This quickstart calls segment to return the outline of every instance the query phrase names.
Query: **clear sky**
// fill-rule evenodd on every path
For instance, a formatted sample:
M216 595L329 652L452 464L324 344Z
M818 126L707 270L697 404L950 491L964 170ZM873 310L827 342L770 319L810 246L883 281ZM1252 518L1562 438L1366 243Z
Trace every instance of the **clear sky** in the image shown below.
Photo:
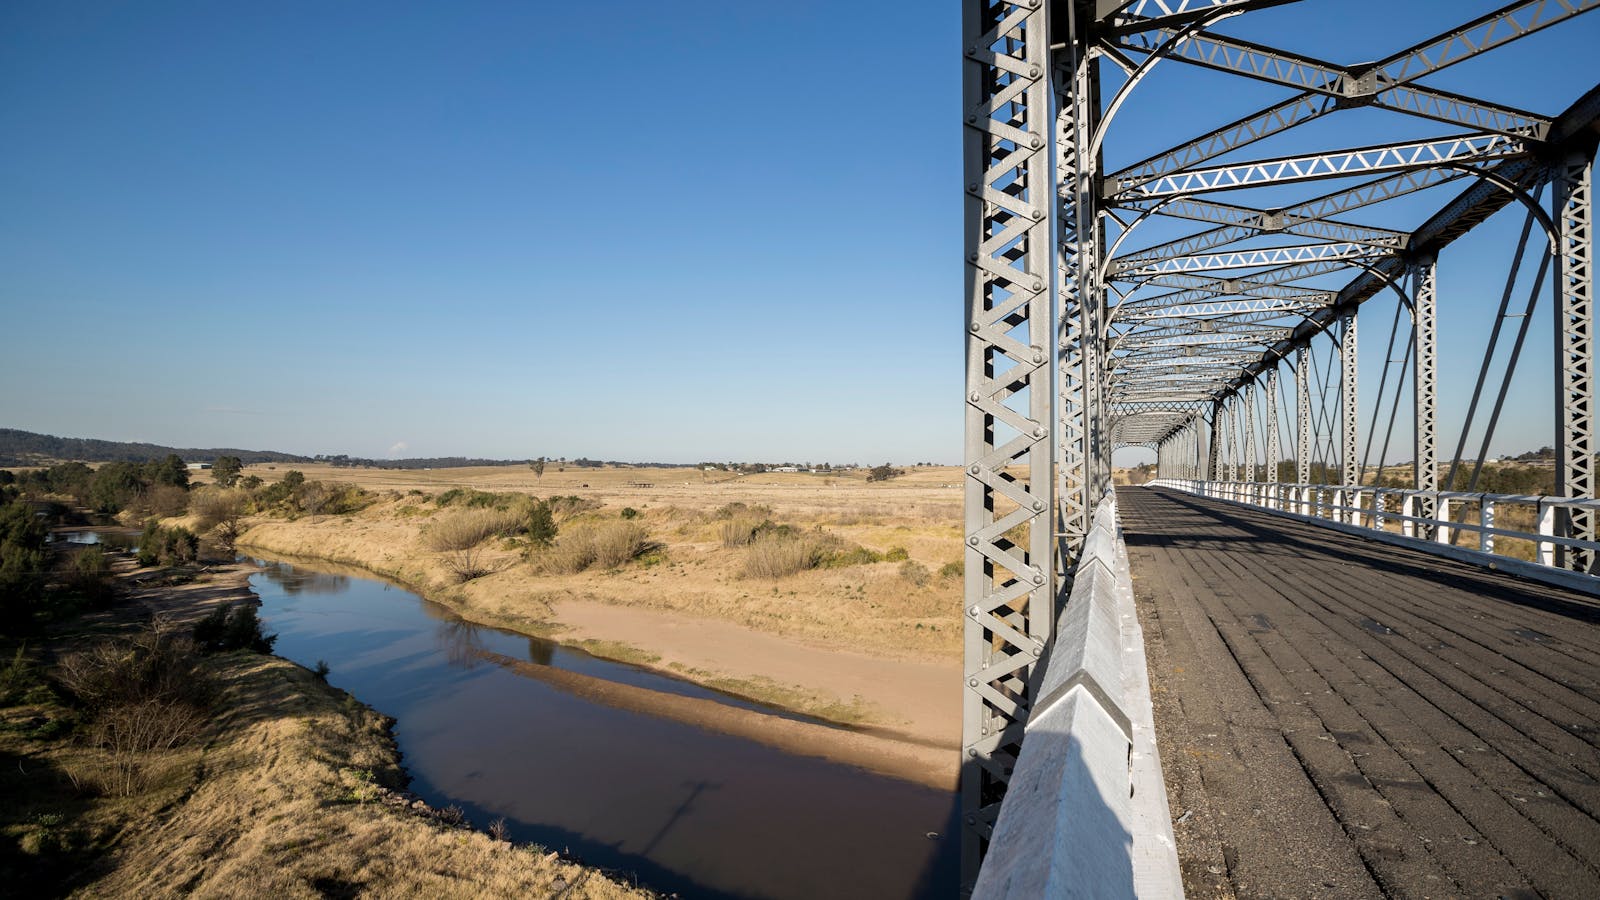
M955 2L765 3L25 2L0 3L0 385L0 425L72 436L359 455L581 456L678 461L733 459L956 461L960 458L962 371L959 21ZM1307 10L1269 11L1238 32L1343 60L1378 57L1496 3L1305 2ZM1553 113L1592 82L1600 13L1509 50L1545 64L1537 76L1515 64L1464 65L1436 83ZM1151 150L1171 141L1173 127L1226 121L1174 93L1127 114L1126 137ZM1499 298L1475 287L1491 279L1471 263L1440 279L1463 287L1463 320ZM1540 95L1552 68L1565 71L1558 96Z

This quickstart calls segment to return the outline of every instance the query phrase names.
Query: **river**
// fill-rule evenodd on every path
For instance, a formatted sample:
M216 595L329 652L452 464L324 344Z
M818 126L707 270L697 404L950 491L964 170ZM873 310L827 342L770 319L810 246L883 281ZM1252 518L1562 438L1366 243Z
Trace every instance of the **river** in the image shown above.
M299 563L266 562L251 579L267 629L279 635L274 652L308 667L327 661L330 682L396 720L395 736L412 780L409 789L435 807L460 806L479 828L503 816L512 838L561 850L659 891L707 898L895 898L956 896L955 795L656 716L609 707L485 660L484 651L643 688L777 713L755 704L641 668L604 660L545 640L467 623L447 609L381 580Z

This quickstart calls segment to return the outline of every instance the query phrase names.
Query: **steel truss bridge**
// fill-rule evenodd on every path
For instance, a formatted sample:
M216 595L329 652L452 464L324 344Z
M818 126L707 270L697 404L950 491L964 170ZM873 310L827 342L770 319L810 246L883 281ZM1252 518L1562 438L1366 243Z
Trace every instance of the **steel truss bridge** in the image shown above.
M1111 452L1124 446L1154 449L1159 476L1194 492L1452 546L1494 550L1496 498L1473 493L1534 314L1554 324L1553 433L1528 439L1555 448L1554 495L1519 499L1537 506L1536 563L1581 579L1596 571L1596 478L1592 178L1600 103L1595 59L1550 61L1550 107L1532 111L1435 87L1439 74L1549 29L1595 29L1597 0L1532 0L1510 3L1464 23L1441 21L1435 35L1375 61L1328 60L1230 35L1288 12L1341 16L1341 3L1306 0L962 0L966 306L965 497L964 877L969 888L990 845L1064 603L1099 501L1110 490ZM1500 281L1483 289L1501 298L1487 348L1450 348L1456 375L1476 374L1472 403L1454 446L1441 446L1439 323L1455 306L1437 287L1440 252L1503 209L1522 222ZM1231 96L1273 91L1274 100L1153 148L1123 148L1118 127L1158 78L1193 82L1179 123ZM1363 422L1357 328L1365 303L1386 303L1362 339L1388 342L1370 419ZM1387 454L1412 459L1403 484L1377 483ZM1350 119L1362 135L1393 133L1391 142L1345 147ZM1398 416L1407 440L1390 444Z

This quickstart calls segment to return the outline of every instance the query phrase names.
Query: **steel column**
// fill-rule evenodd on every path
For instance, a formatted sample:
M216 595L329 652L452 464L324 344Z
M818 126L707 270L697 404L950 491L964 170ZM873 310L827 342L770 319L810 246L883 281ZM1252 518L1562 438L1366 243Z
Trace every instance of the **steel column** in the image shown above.
M1413 308L1414 402L1415 413L1414 436L1414 488L1420 491L1438 491L1437 428L1437 333L1435 260L1430 257L1416 262L1414 266ZM1417 515L1431 518L1436 512L1434 498L1425 495L1418 498L1420 505ZM1424 524L1422 537L1432 540L1434 529ZM1379 459L1380 473L1384 461Z
M1245 482L1257 482L1257 461L1254 407L1255 401L1254 383L1246 384L1240 395L1243 411L1243 423L1245 432L1244 453L1246 468Z
M1266 439L1267 469L1265 480L1270 486L1271 495L1274 499L1272 506L1277 509L1277 486L1280 482L1279 469L1279 458L1281 454L1278 429L1278 393L1277 388L1278 370L1274 368L1267 371L1265 384L1267 441Z
M1594 288L1592 214L1592 155L1573 152L1552 169L1554 219L1557 226L1555 264L1555 329L1557 374L1556 495L1561 496L1595 498L1594 345ZM1569 510L1557 515L1558 533L1586 540L1595 540L1595 516L1591 510ZM1558 564L1577 571L1594 572L1594 552L1580 549L1557 549Z
M1356 486L1359 475L1355 464L1359 456L1358 431L1357 379L1358 374L1356 312L1352 311L1341 316L1340 341L1340 416L1342 453L1340 458L1341 484L1345 486Z
M1052 260L1048 211L1054 192L1049 153L1049 32L1046 3L963 0L963 49L967 385L965 423L965 664L961 785L963 884L971 889L1018 751L1032 696L1030 674L1049 638L1053 612L1051 497L1050 267Z
M1296 474L1296 484L1303 485L1310 483L1311 444L1310 379L1309 351L1304 345L1296 351L1296 417L1297 421Z

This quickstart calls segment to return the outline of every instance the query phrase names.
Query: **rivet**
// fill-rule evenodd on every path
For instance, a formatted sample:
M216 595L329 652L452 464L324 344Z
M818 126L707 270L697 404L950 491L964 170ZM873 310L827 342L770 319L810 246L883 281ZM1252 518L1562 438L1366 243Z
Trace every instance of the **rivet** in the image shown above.
M1035 574L1033 577L1033 582L1036 584L1043 584L1046 580L1044 574Z
M975 464L969 467L969 472L974 475L979 475L981 472L981 465Z
M969 401L976 403L981 401L981 393L976 391L969 393Z
M969 123L977 123L978 117L974 114L969 114L965 120Z
M1037 66L1032 66L1029 70L1029 77L1034 78L1038 78L1041 74L1041 69Z
M969 614L975 617L979 615L980 609L978 606L974 605L968 609Z
M979 546L980 540L977 536L973 536L968 539L969 545L974 547Z
M977 183L969 183L967 186L967 190L970 192L978 192L978 187Z
M983 726L981 729L981 734L985 735L989 734L990 730L988 726Z
M1042 652L1042 648L1038 646L1034 646L1031 651L1033 656L1040 656Z
M969 325L970 330L975 333L981 331L981 324L975 321Z
M976 817L973 815L968 815L966 818L966 823L970 825L976 825ZM975 755L975 752L972 754Z
M1036 499L1033 503L1033 508L1037 511L1043 511L1046 507L1045 501L1041 499Z
M1042 147L1043 143L1043 139L1039 136L1035 135L1030 138L1030 146L1035 149Z
M1038 363L1043 363L1047 360L1045 354L1041 351L1035 351L1032 356L1033 362Z
M977 687L979 683L978 679L975 677L971 677L968 681L969 686L973 687Z
M1041 426L1033 428L1032 435L1037 438L1042 438L1047 434L1046 429Z
M1035 280L1032 284L1032 290L1039 291L1044 289L1044 283L1040 280Z
M976 748L968 748L967 754L969 758L976 758L977 754ZM969 823L973 823L975 821L969 816Z

